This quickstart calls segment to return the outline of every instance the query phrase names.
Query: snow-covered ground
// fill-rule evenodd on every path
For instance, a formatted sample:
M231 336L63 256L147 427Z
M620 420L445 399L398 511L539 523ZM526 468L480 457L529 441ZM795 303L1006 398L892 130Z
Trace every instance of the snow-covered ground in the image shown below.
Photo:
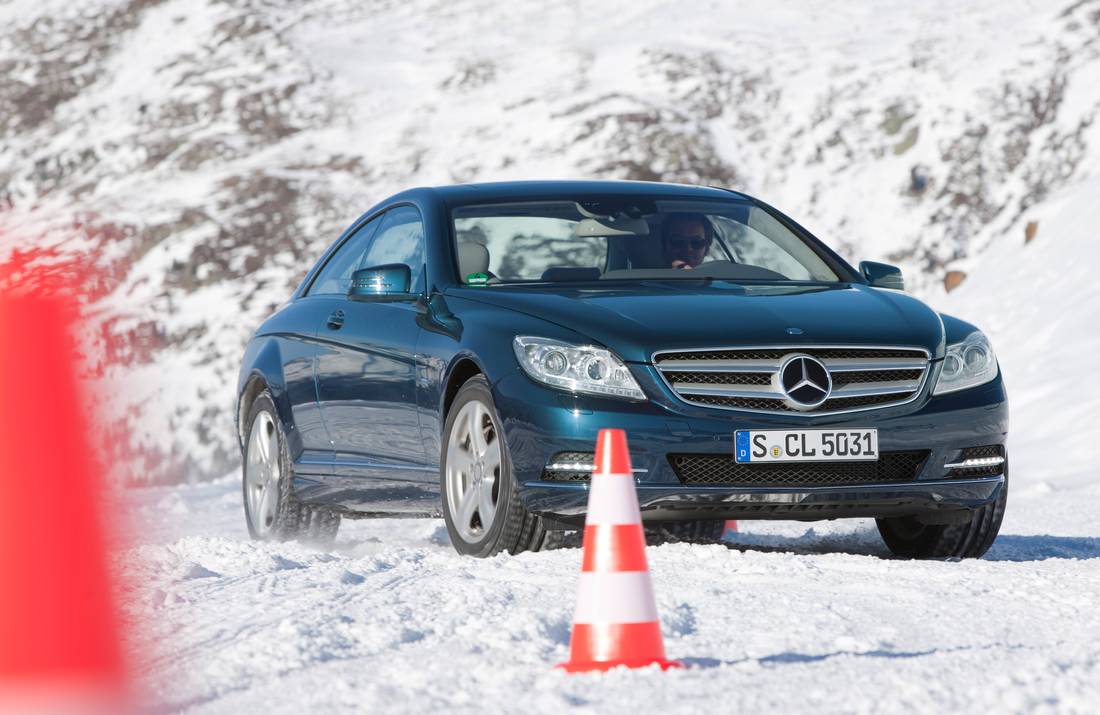
M138 671L150 702L164 710L209 713L394 712L704 712L1095 712L1100 698L1100 524L1095 516L1100 484L1091 451L1099 442L1100 382L1095 381L1100 292L1094 276L1100 253L1093 231L1100 221L1100 183L1084 183L1038 207L1040 232L1032 244L1000 242L939 307L988 328L1013 395L1012 488L1001 536L983 560L916 562L889 559L869 520L814 524L746 522L728 545L665 545L648 550L668 653L690 667L665 673L655 669L570 677L552 666L566 658L580 555L577 549L476 560L460 558L449 546L444 525L434 520L345 522L335 548L320 551L298 543L252 543L246 535L236 474L208 484L130 490L120 495L137 543L116 553L130 585L126 614L142 625L133 645L148 654Z
M648 550L668 653L691 667L665 674L656 669L570 677L552 666L566 659L580 556L578 549L477 560L460 558L450 546L442 522L385 520L351 523L330 552L295 544L257 544L246 540L236 480L216 484L178 489L154 488L134 494L140 519L151 526L150 543L129 553L130 575L142 584L130 611L143 618L156 650L146 673L153 697L169 710L210 713L391 712L557 712L573 706L592 712L726 711L751 712L1094 712L1100 693L1100 627L1094 607L1100 588L1100 537L1084 494L1026 494L1013 497L1000 539L981 562L910 562L887 559L870 522L859 521L813 526L748 522L733 547L666 545Z

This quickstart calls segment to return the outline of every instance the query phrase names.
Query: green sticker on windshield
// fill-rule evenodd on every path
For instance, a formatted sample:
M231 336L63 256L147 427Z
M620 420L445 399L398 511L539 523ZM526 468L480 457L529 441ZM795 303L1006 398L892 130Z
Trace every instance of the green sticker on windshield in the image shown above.
M489 275L481 272L474 272L476 273L471 273L466 276L466 283L469 285L486 285L489 280Z

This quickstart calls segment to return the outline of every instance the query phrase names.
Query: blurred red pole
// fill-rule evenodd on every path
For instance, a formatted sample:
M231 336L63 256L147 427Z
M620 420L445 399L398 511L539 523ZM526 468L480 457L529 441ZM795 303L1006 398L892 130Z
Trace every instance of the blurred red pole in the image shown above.
M0 697L30 697L31 707L54 711L57 699L66 702L65 712L106 711L106 702L122 696L124 669L100 512L104 483L92 451L76 371L73 334L75 307L65 296L25 292L5 281L4 267L0 265ZM95 703L81 700L80 693L95 693Z

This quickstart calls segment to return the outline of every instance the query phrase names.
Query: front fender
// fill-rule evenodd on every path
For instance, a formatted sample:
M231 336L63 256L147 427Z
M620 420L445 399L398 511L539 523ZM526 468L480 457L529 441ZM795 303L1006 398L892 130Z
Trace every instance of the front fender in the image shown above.
M287 394L283 366L282 352L277 338L270 336L252 339L246 348L238 381L236 418L238 439L243 444L242 426L254 398L265 388L271 393L278 416L282 423L284 434L293 434L291 405Z
M546 320L506 308L449 296L448 301L461 320L463 327L461 339L450 357L443 384L447 384L456 366L464 360L472 360L492 385L508 375L520 370L513 348L513 339L519 335L532 335L578 344L599 344L590 338L576 331Z
M420 411L421 434L428 455L438 454L448 398L454 396L448 391L457 388L457 380L474 373L468 366L476 366L476 371L484 375L494 391L500 380L521 370L513 352L512 341L516 335L534 335L576 343L594 343L590 338L556 324L512 310L452 296L446 296L450 318L461 321L461 331L422 331L417 346L418 400Z

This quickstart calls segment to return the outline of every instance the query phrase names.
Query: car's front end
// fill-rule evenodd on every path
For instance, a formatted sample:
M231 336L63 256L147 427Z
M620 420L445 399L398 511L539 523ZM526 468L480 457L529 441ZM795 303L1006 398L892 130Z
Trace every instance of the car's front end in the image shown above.
M554 198L457 206L451 213L461 282L445 291L475 348L491 365L492 394L510 457L510 467L523 507L556 528L583 524L596 435L602 427L625 429L643 517L648 523L716 523L728 519L824 519L874 516L890 549L905 556L974 556L985 552L999 528L1007 489L1008 402L992 346L976 326L938 313L903 291L899 271L878 263L854 269L775 209L740 196L721 201L712 194L670 193L669 197Z
M823 346L791 345L656 353L652 362L627 364L645 399L635 400L579 394L565 395L537 384L520 370L497 382L494 393L505 424L514 472L522 485L521 496L527 508L574 525L584 514L595 434L601 427L622 427L628 433L641 507L646 520L719 518L816 519L918 515L946 520L995 500L1003 487L1008 411L1003 381L997 373L989 382L964 390L935 395L944 360L930 360L922 350L897 346ZM739 369L737 360L776 365L801 355L819 358L832 371L834 391L859 385L859 397L832 397L822 404L820 413L793 410L781 400L715 395L739 392L727 375L772 379L773 373L717 373L717 368ZM801 447L800 435L812 431L845 439L869 430L876 432L877 458L846 461L839 455L806 461L738 460L737 433L777 430ZM884 381L882 365L898 365L907 360L922 363L922 368L898 369ZM693 370L687 360L707 361L702 370ZM879 388L909 392L874 393Z

